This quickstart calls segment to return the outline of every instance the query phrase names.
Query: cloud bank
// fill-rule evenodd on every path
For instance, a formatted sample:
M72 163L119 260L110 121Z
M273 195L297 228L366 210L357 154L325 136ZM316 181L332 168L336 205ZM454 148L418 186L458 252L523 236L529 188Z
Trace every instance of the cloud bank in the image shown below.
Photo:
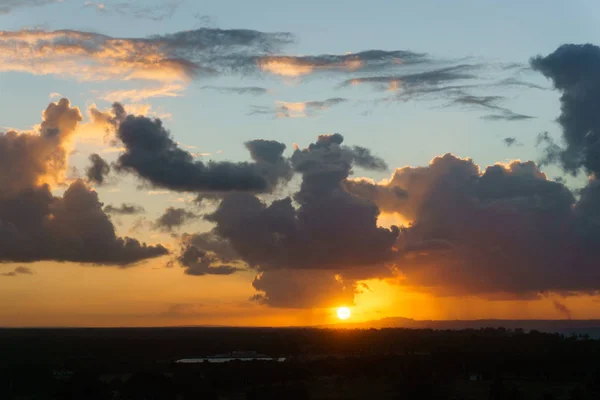
M50 183L61 182L67 166L67 156L66 145L81 119L80 110L72 107L67 99L62 99L56 103L51 103L43 114L43 120L37 133L23 133L11 132L0 134L0 185L3 189L0 193L0 262L30 262L48 260L124 266L169 253L163 246L149 246L129 237L118 237L109 218L104 212L97 193L80 180L72 182L61 197L52 195Z

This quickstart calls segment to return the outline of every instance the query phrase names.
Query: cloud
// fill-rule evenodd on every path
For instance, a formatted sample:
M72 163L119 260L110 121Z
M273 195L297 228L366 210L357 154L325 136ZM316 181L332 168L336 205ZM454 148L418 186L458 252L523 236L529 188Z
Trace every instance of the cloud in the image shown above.
M272 115L278 118L297 118L301 117L314 116L320 111L326 110L334 106L347 102L347 99L336 97L322 100L303 102L293 102L275 101L276 107L256 106L252 106L251 115L261 114Z
M198 219L200 216L192 212L186 210L182 208L169 207L165 211L154 223L155 228L166 231L171 231L175 228L178 228L185 224L191 220Z
M133 215L138 214L146 212L145 211L144 207L135 204L129 203L123 203L119 206L108 205L103 208L104 212L108 214L125 215Z
M286 77L300 77L316 73L330 72L341 73L345 72L374 71L380 70L401 65L407 65L426 62L428 59L425 54L414 53L409 51L392 51L370 50L357 53L350 53L342 55L328 54L313 56L290 56L276 55L259 57L257 61L258 67L265 72Z
M49 99L53 100L57 98L61 98L63 97L60 93L56 92L53 92L49 94Z
M110 165L101 157L95 153L90 155L89 159L92 164L86 168L85 172L88 182L93 183L100 185L104 184L108 175L111 170Z
M220 71L230 71L232 60L246 59L250 56L268 54L293 41L289 33L268 33L250 30L236 29L228 30L205 28L162 35L157 35L145 38L123 38L82 31L68 30L49 31L39 30L0 31L0 72L12 71L23 72L38 75L51 75L71 77L84 81L128 80L149 81L168 83L186 82L197 76L210 76Z
M207 275L230 275L240 270L240 269L230 265L222 265L217 258L193 246L188 246L182 253L178 260L181 266L185 267L185 273L188 275L200 276Z
M62 197L53 197L47 185L28 189L8 198L0 199L0 261L13 262L30 262L47 260L123 266L169 253L163 246L148 246L132 238L116 236L114 227L107 215L103 211L96 192L90 189L81 181L75 181L69 187Z
M87 187L83 181L77 180L70 184L62 197L53 195L49 183L62 183L62 177L67 169L66 158L66 146L81 119L79 109L71 107L68 99L62 99L56 103L51 103L43 114L43 120L37 132L20 134L15 131L0 135L0 185L3 189L0 193L0 262L31 262L45 260L78 262L82 263L127 265L149 258L167 254L167 250L161 246L148 246L128 237L118 237L108 216L104 213L96 192Z
M128 18L147 19L158 22L172 17L177 8L183 3L183 0L168 0L163 4L152 6L144 6L125 2L115 3L111 3L87 1L84 3L84 7L93 9L100 14L117 14Z
M0 187L2 187L0 198L18 193L42 183L53 183L61 181L67 168L68 145L82 117L79 109L71 106L67 99L62 99L55 103L50 103L42 115L43 120L37 133L25 133L21 134L15 131L0 133ZM19 171L18 175L10 172L10 171Z
M181 96L181 92L185 89L185 86L181 84L168 84L157 87L149 88L127 89L109 92L103 95L103 100L111 102L119 102L128 101L139 102L150 98L171 97L176 97Z
M0 273L0 276L11 277L15 277L19 275L32 275L34 271L27 267L21 266L17 266L13 271L4 273Z
M555 299L554 301L553 299L553 305L556 310L568 319L570 320L572 315L571 311L570 310L566 305Z
M497 83L496 86L507 87L523 87L532 89L547 90L548 88L529 82L520 80L515 78L506 78Z
M64 0L0 0L0 15L4 14L8 14L12 13L15 9L29 7L43 6L49 4L60 3Z
M176 191L201 192L220 192L235 191L268 192L272 190L278 185L289 180L291 173L287 162L282 156L284 145L277 147L281 151L268 159L275 163L261 159L256 159L252 162L210 162L195 161L193 155L179 147L159 119L152 120L146 117L130 115L126 117L114 117L118 120L117 137L127 150L117 158L116 170L133 173L154 186Z
M357 289L351 281L349 285L345 283L332 271L297 270L293 269L283 269L281 270L271 270L262 272L253 280L252 286L259 292L250 299L272 307L297 309L298 308L331 307L343 305L352 305L354 301L354 295Z
M514 145L518 145L521 143L514 137L507 137L503 139L504 144L508 147L510 147Z
M363 147L342 145L343 137L338 134L319 136L317 140L306 149L297 149L290 159L295 172L302 176L301 188L294 196L276 200L268 205L252 194L234 193L224 196L214 212L204 217L216 225L209 240L201 236L188 237L187 246L206 252L228 262L236 261L266 275L255 280L255 284L261 291L256 300L275 306L284 306L276 293L271 292L270 272L282 270L320 270L319 277L342 274L351 293L355 280L390 275L390 270L386 264L395 257L394 244L399 233L398 227L382 228L377 226L378 209L372 202L360 200L343 189L342 182L351 174L353 166L376 170L385 170L386 164ZM297 299L298 304L309 304L312 291L295 290L308 298ZM276 286L272 290L282 290Z
M232 87L218 86L206 85L201 88L203 89L207 89L216 91L221 93L230 94L228 93L234 94L245 95L247 94L256 96L270 93L268 89L261 87L252 86L242 87Z
M406 167L397 169L389 180L376 184L368 190L355 191L351 185L347 188L358 197L375 202L382 211L399 213L411 222L402 231L398 245L401 256L396 265L403 275L405 284L428 289L438 294L488 295L492 293L518 296L535 295L541 292L578 293L598 291L600 287L595 265L600 252L592 244L600 235L597 201L600 197L600 186L594 180L584 189L578 202L570 190L561 183L548 180L533 162L515 161L488 167L483 171L469 159L464 159L448 154L434 159L428 167ZM391 202L379 193L395 188L406 192L406 196Z
M536 117L531 116L523 114L516 113L512 111L507 109L503 109L499 114L491 114L483 116L482 118L487 120L494 121L519 121L535 119Z
M474 107L485 108L496 111L496 114L489 114L482 117L484 119L494 121L502 120L509 121L516 121L534 119L536 117L516 113L506 108L500 106L497 104L505 99L503 96L487 96L461 95L453 100L451 104L455 104Z
M593 173L599 176L600 170L600 148L597 144L600 138L600 118L597 111L600 104L600 47L589 44L582 45L566 44L561 46L552 53L544 57L538 56L531 59L531 67L542 74L553 82L555 88L561 92L561 114L557 120L562 128L564 147L554 146L551 150L554 154L555 160L565 171L575 175L582 169L589 173Z
M355 86L363 84L368 84L378 90L385 91L401 91L405 96L413 93L420 94L423 90L434 89L439 90L444 87L440 85L458 81L472 80L478 77L473 73L482 67L479 65L463 64L420 72L397 75L388 75L365 77L352 78L342 82L341 87Z

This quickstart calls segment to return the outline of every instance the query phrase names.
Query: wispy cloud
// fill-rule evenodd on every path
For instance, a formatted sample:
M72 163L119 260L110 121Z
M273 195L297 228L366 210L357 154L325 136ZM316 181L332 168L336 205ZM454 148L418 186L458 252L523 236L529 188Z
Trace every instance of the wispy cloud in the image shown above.
M294 102L276 101L274 106L252 106L250 113L252 115L271 115L277 118L298 118L314 116L320 111L326 110L332 107L348 101L347 99L337 97L324 100L303 102Z
M15 10L15 9L29 7L43 6L55 3L60 3L64 0L0 0L0 15L5 14L9 14Z
M150 98L167 97L176 97L181 96L181 92L185 89L184 85L176 83L173 83L151 88L128 89L109 92L104 95L103 99L110 102L121 102L128 101L139 102Z
M247 94L256 96L261 95L268 94L269 90L265 88L261 87L252 86L244 87L230 87L218 86L206 85L201 88L204 89L214 90L221 93L227 93L245 95Z
M25 72L38 75L52 75L73 77L80 80L93 81L102 81L108 79L154 81L170 83L177 82L185 82L199 75L212 75L230 66L231 60L247 59L249 55L256 56L275 52L283 45L292 42L292 36L288 33L268 33L250 30L233 29L229 30L202 28L178 32L172 34L151 36L147 38L129 38L113 37L91 32L68 30L51 31L39 30L0 31L0 72L7 71Z
M299 77L312 74L319 72L348 72L382 70L388 67L425 62L429 58L424 54L416 53L408 51L394 51L370 50L357 53L349 53L341 55L329 54L310 56L268 56L260 57L257 62L259 67L262 71L281 76L288 77Z
M17 267L12 271L3 273L0 273L0 276L11 277L15 277L19 275L32 275L34 271L27 267L21 266Z
M156 21L160 21L172 17L177 8L183 3L183 0L169 0L163 4L152 6L122 2L115 3L107 2L101 2L87 1L84 3L84 7L93 9L100 14L116 14L132 18L145 19Z
M499 106L498 103L506 99L502 96L486 96L464 95L454 99L451 104L475 107L492 110L496 113L482 116L483 119L494 121L502 120L507 121L517 121L535 119L535 117L514 112L506 108Z

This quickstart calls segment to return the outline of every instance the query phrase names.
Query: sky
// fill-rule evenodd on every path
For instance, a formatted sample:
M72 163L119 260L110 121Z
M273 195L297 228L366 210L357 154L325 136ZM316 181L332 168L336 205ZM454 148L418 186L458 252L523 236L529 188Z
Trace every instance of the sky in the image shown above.
M396 316L417 319L600 319L600 251L595 247L600 238L600 153L595 142L600 138L600 51L596 1L529 1L457 0L316 2L168 0L164 1L0 0L0 326L164 326L189 325L285 326L335 323L337 307L346 306L352 310L351 323Z

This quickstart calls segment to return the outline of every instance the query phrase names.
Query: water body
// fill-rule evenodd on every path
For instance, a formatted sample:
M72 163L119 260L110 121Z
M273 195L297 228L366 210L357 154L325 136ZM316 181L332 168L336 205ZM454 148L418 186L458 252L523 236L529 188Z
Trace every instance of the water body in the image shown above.
M177 360L176 363L200 363L204 362L213 363L224 363L234 361L264 361L283 362L286 358L282 357L278 358L266 357L205 357L203 358L188 358Z

